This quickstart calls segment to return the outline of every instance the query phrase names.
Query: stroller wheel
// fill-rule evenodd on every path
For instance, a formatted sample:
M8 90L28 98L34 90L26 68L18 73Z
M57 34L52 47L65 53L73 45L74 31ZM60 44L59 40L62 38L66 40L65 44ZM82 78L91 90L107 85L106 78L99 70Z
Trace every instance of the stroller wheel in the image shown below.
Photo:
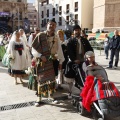
M72 105L75 106L76 106L76 99L73 99L72 101Z
M77 109L80 115L85 115L86 113L86 111L82 104L81 100L77 105Z

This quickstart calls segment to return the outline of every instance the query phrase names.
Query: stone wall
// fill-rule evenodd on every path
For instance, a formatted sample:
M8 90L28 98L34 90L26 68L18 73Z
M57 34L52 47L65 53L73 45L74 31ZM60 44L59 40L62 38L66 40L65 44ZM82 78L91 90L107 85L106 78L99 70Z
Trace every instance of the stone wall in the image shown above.
M94 9L93 7L94 11L93 24L93 31L97 31L98 29L111 31L112 30L117 29L115 28L120 29L120 6L119 8L120 4L120 0L94 0Z

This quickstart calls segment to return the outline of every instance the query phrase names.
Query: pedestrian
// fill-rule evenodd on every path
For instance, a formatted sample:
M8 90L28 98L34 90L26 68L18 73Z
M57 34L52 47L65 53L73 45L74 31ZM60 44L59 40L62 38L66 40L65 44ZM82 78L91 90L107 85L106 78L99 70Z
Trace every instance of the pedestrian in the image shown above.
M82 37L81 34L81 29L79 25L74 25L73 28L74 35L73 39L72 37L67 41L69 41L67 45L68 47L68 54L70 61L68 64L70 64L70 68L72 69L72 64L74 64L74 63L79 65L80 69L82 68L82 64L84 61L84 56L87 51L93 51L93 49L90 44L88 40L87 39ZM74 80L75 80L75 86L79 88L81 87L79 86L83 86L81 82L78 78L80 77L76 76L75 75L75 74L73 70L70 70L73 72L70 72L70 75L68 75L68 77L65 77L65 81L69 84L69 93L68 98L71 98L72 88ZM71 76L71 78L69 77L70 76Z
M88 36L84 30L82 30L81 35L82 37L87 39L88 37Z
M17 78L20 78L21 83L23 83L22 78L26 76L25 72L24 71L27 67L26 51L26 46L24 42L20 39L20 35L19 31L15 31L13 34L8 46L7 50L8 56L9 54L10 64L10 70L9 72L11 76L15 78L15 84L19 83L17 82Z
M119 32L120 31L116 30L114 31L114 35L110 41L109 45L110 49L110 57L109 66L106 67L108 68L112 68L113 67L113 63L114 57L115 55L115 60L114 69L117 69L118 65L119 58L120 44L120 39Z
M26 35L23 29L19 29L20 37L20 38L24 43L26 46L26 55L27 63L27 67L30 67L31 65L31 58L30 49L31 49L28 44Z
M40 31L41 30L37 27L34 28L34 33L31 33L30 37L29 35L28 43L29 47L32 47L32 43L36 36Z
M108 59L109 53L109 45L110 39L108 35L109 34L105 34L104 46L104 50L106 58L107 59Z
M55 76L59 75L58 74L58 66L60 71L62 68L62 63L64 60L64 58L61 46L60 41L58 37L55 32L56 26L56 21L54 19L50 19L47 24L47 30L39 33L34 40L32 44L32 52L33 56L37 58L38 61L40 61L38 65L37 63L37 67L38 83L38 99L35 105L37 106L39 105L41 101L42 95L49 96L47 97L52 98L53 92L54 94L56 79L55 81Z
M63 81L64 76L63 78L63 72L65 68L68 61L67 47L68 40L65 40L64 37L64 31L62 30L58 30L57 33L58 37L59 37L62 49L65 60L64 61L62 64L62 70L60 70L58 75L57 82L58 86L57 89L62 89L61 84L62 84L64 80Z

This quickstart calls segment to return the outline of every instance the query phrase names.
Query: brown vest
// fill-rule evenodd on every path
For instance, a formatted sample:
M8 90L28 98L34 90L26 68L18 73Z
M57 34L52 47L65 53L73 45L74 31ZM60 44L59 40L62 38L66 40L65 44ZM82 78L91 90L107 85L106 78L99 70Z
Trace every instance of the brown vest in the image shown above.
M40 83L44 83L48 81L54 81L55 79L55 75L53 65L53 61L49 61L48 59L51 54L49 46L47 40L47 35L43 32L42 32L38 34L37 35L34 40L32 46L36 51L40 53L47 58L47 62L44 64L43 65L43 66L38 65L37 73L39 74L39 80L42 82Z

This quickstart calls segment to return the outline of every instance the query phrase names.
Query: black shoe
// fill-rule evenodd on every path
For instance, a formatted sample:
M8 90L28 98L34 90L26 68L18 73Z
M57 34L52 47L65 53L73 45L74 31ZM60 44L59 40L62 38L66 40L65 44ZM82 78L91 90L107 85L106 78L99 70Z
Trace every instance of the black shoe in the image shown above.
M58 87L59 90L63 90L63 87L59 86Z
M114 66L114 69L117 69L117 66Z
M105 68L111 69L113 67L108 66Z
M108 59L107 57L106 59Z

